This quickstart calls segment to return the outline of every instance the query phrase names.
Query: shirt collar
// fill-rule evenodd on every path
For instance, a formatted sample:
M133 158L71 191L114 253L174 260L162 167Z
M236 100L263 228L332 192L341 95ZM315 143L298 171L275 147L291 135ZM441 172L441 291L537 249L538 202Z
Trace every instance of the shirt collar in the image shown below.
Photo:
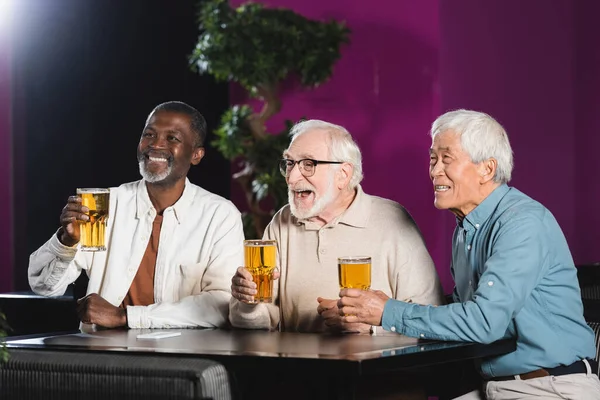
M348 208L339 216L329 223L324 226L327 227L332 227L338 224L343 224L360 228L366 228L370 216L371 204L371 198L365 194L361 186L362 185L357 185L355 198ZM297 225L304 224L307 230L316 230L320 229L317 224L305 219L301 220L294 217Z
M502 184L491 193L472 211L465 217L462 224L465 229L468 229L469 225L475 228L479 228L492 214L503 197L507 194L510 189L506 184Z
M178 223L181 223L195 196L193 187L186 177L185 182L184 190L181 196L176 203L169 207L165 211L172 209ZM136 218L141 218L144 214L152 213L155 218L156 214L156 211L149 197L145 180L143 179L139 181L136 194Z

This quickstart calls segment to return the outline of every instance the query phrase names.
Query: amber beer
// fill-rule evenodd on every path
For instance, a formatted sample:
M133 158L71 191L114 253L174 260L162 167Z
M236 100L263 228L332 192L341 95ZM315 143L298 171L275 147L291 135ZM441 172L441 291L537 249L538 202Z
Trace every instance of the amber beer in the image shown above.
M256 285L257 293L254 297L254 303L268 303L272 302L273 282L273 275L276 265L276 246L277 242L274 240L244 240L245 267L252 275L253 280Z
M82 200L82 205L89 208L88 217L89 215L89 221L80 221L80 249L83 251L106 251L105 237L106 225L108 217L109 207L109 189L91 188L79 188L76 193Z
M370 289L371 283L371 257L357 256L350 256L346 257L338 257L338 268L339 284L340 288L356 288L364 290Z

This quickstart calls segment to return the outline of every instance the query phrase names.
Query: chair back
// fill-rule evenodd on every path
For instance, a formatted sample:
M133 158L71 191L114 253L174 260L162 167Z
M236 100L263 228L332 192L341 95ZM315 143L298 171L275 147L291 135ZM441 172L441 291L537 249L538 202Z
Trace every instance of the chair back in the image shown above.
M0 364L0 399L63 399L70 398L119 400L120 399L179 399L219 399L228 400L232 398L228 375L223 365L213 360L173 356L159 356L139 354L125 354L82 352L11 349L8 363Z

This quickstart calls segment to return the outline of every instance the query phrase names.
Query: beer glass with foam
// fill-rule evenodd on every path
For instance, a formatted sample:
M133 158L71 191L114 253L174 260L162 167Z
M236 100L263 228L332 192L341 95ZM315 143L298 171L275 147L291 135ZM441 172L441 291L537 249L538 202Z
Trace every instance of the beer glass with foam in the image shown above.
M245 267L250 273L256 286L257 293L254 297L254 303L271 303L273 295L273 275L276 265L276 248L277 242L274 240L244 240Z
M338 258L338 267L339 285L341 289L348 288L357 288L362 290L366 290L370 289L371 283L371 257L363 256L347 256Z
M109 200L110 190L99 188L77 188L77 194L82 200L82 205L88 207L90 211L86 214L90 217L88 221L80 221L80 249L83 251L106 251L105 234L109 208Z

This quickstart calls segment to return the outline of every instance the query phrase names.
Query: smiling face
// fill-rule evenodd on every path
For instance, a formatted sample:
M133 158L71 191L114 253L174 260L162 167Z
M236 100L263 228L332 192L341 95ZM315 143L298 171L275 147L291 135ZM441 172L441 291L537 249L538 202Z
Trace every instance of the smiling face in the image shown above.
M460 218L462 218L474 209L490 193L489 162L484 162L477 164L473 163L470 157L462 148L460 136L452 131L446 131L435 136L430 151L430 177L434 186L435 195L434 206L439 209L448 209Z
M337 176L340 169L333 164L317 164L314 176L306 177L301 174L297 163L286 179L288 186L288 197L291 210L293 215L300 219L306 219L319 216L334 210L340 194L347 184L340 180L341 176ZM328 147L329 139L327 132L323 130L317 129L305 133L295 139L284 153L284 157L295 161L306 158L320 160L330 160Z
M141 137L137 151L140 173L147 182L159 185L170 186L185 178L191 165L198 165L204 154L204 148L196 146L197 137L190 127L190 117L185 114L172 111L159 110L150 115Z

